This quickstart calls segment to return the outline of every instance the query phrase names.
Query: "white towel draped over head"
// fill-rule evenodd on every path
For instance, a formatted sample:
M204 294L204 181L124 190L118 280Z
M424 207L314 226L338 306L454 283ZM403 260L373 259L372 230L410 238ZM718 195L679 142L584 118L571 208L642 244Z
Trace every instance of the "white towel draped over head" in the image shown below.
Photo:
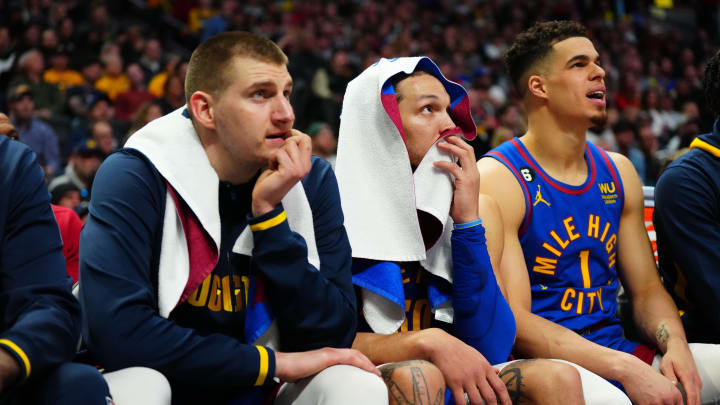
M414 172L411 168L394 91L389 79L401 72L409 74L417 70L423 70L438 78L448 92L451 100L450 115L468 140L475 136L476 129L471 116L467 94L463 87L446 79L432 61L424 56L411 58L382 59L349 83L343 100L336 169L346 226L354 257L382 261L402 262L419 261L430 273L452 282L450 242L452 223L449 213L453 195L453 180L450 174L433 166L434 161L454 161L456 157L437 148L438 141L432 146ZM380 333L393 333L404 320L404 308L397 309L399 299L381 294L371 287L363 289L364 315L373 330ZM417 211L423 211L423 228L432 247L426 251ZM436 317L451 321L452 314L436 312ZM387 281L378 279L378 285Z

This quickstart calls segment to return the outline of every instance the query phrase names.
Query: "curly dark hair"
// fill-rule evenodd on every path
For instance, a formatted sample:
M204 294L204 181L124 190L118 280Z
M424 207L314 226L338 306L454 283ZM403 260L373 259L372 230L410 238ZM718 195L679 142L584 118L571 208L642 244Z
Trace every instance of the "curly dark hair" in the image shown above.
M720 50L708 62L705 70L704 79L704 89L705 95L709 108L716 116L720 117Z
M525 94L527 90L523 80L534 65L544 59L550 52L554 44L572 37L588 37L587 29L582 25L573 21L551 21L537 23L527 30L517 36L506 53L504 61L512 81L521 94Z

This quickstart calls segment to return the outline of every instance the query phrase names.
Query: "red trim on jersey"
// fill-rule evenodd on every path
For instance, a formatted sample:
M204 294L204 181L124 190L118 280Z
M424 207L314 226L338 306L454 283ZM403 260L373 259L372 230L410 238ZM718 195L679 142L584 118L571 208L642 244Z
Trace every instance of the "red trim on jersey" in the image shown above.
M618 193L618 197L619 201L624 201L623 198L621 189L620 185L622 184L618 180L618 176L615 170L615 168L605 150L597 147L606 163L607 166L615 182Z
M596 169L594 159L588 146L586 144L586 152L588 159L591 173L590 180L582 189L574 190L563 186L557 183L543 172L542 169L535 165L533 160L525 151L515 137L509 141L513 144L520 154L545 181L553 187L562 192L567 194L576 195L582 194L589 190L591 186L595 183L596 173Z
M521 235L525 233L529 225L530 219L532 212L531 198L527 186L520 175L515 169L513 165L508 162L504 156L500 153L496 151L491 151L486 154L491 155L495 157L504 163L511 170L518 180L523 189L525 194L526 210L525 217L521 226L519 234Z

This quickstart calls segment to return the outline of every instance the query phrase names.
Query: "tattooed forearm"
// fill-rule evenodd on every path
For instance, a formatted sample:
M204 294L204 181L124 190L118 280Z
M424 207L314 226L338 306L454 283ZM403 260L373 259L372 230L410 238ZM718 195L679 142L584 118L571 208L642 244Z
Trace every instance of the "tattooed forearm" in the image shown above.
M670 336L665 324L661 324L659 328L657 329L656 333L656 337L659 344L664 345L668 340Z
M530 400L523 389L527 386L523 382L524 377L521 368L515 367L503 369L499 376L506 386L510 398L513 404L519 404L523 401ZM512 366L519 363L516 363L510 366Z
M420 360L386 364L380 367L382 377L388 388L391 404L406 405L442 405L444 400L443 389L439 388L434 395L431 394L429 386L423 370L423 365L430 363ZM402 373L394 373L400 369L404 369ZM396 381L401 378L404 381ZM408 382L408 371L410 377Z

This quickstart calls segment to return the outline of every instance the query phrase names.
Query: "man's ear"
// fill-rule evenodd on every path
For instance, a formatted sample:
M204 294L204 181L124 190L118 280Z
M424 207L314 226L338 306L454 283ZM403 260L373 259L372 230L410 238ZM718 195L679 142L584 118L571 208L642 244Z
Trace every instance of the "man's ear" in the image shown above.
M196 91L191 96L189 102L189 107L195 122L202 127L211 130L215 130L213 102L214 100L210 94L202 91Z
M543 99L547 99L548 97L547 91L544 80L541 76L537 75L531 75L528 79L527 84L528 88L528 92L536 97Z

